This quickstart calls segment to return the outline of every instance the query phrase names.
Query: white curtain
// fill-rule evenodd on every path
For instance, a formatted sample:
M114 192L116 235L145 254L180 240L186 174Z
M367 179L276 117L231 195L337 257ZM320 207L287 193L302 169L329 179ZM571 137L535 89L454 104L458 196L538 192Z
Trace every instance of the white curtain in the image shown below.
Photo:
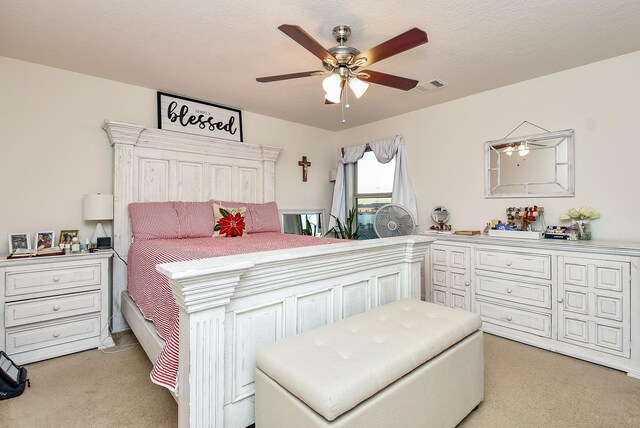
M397 135L390 138L380 140L361 145L345 147L340 151L332 204L331 214L344 222L346 218L347 204L347 197L353 197L347 194L345 175L346 164L355 163L364 155L367 146L372 150L380 163L388 163L391 159L396 158L392 198L392 202L406 207L414 217L416 223L418 222L416 197L408 174L406 149L403 136ZM329 229L335 225L335 219L331 217L329 223Z
M355 163L364 155L367 145L362 145L345 147L340 150L339 155L339 163L337 167L336 179L334 187L331 215L336 217L330 217L329 222L329 229L332 229L336 223L335 218L339 218L343 224L346 219L347 204L346 183L345 176L346 164Z

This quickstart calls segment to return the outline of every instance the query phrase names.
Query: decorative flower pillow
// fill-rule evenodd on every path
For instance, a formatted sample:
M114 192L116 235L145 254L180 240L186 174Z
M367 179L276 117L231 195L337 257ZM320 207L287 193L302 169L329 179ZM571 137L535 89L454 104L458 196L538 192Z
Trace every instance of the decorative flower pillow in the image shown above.
M224 237L231 237L242 236L246 234L245 221L246 207L229 208L214 203L213 206L215 223L214 228L213 237L223 236Z

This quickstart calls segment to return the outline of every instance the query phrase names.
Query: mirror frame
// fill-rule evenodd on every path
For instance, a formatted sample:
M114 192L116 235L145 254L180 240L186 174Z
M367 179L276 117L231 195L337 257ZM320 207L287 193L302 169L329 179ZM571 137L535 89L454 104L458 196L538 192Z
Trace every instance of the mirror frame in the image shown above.
M575 197L574 143L574 129L564 130L498 140L488 141L484 143L485 172L485 199L502 198L563 197ZM525 141L534 142L546 142L557 138L561 138L560 142L548 147L554 147L562 142L567 141L567 189L556 192L544 193L530 193L526 191L528 185L534 183L512 183L524 186L526 192L499 193L497 195L491 187L491 172L497 170L499 175L500 161L499 156L496 168L491 168L491 155L499 150L495 147L498 147ZM557 165L565 163L555 163L557 175ZM500 186L499 177L498 175L498 186Z
M434 223L439 224L441 224L436 218L434 218L436 215L436 211L439 207L441 210L437 212L443 213L443 209L447 214L447 218L441 223L445 224L449 221L450 217L450 214L447 208L441 205L437 205L439 206L434 207L431 212L431 217Z
M288 214L297 215L319 215L320 217L321 225L320 236L324 236L326 230L327 225L325 215L325 210L318 208L313 208L311 209L305 209L279 210L280 219L281 225L281 232L285 234L284 227L284 215Z

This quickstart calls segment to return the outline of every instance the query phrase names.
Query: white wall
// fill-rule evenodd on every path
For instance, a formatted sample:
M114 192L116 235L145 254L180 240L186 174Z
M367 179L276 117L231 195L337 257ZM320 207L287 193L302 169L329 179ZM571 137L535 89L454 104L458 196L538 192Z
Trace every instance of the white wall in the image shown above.
M359 144L396 134L404 135L407 145L410 173L417 195L421 229L431 226L430 211L436 205L445 205L451 212L450 224L456 229L481 229L493 218L505 219L505 207L535 205L544 206L547 224L560 224L559 215L571 207L592 206L601 212L602 217L593 223L593 239L640 241L640 229L636 224L640 210L640 197L637 190L640 179L640 77L640 51L630 54L490 91L340 132L338 146ZM576 137L576 192L574 198L498 199L484 199L483 158L483 142L502 138L525 119L552 131L574 128ZM538 129L525 124L514 136L540 133Z
M56 237L60 229L80 229L81 240L89 237L96 223L82 220L82 195L90 193L112 193L112 151L106 134L101 127L105 119L133 123L156 128L156 90L149 89L11 59L0 56L0 204L0 254L8 253L7 232L29 232L32 238L36 231L56 230ZM276 165L276 195L279 206L287 208L329 208L331 195L328 172L334 165L333 150L325 150L336 146L335 133L266 117L243 111L244 140L248 143L276 145L284 149ZM301 171L296 162L305 154L312 163L307 184L301 182ZM111 232L110 225L106 225L107 233Z
M429 227L428 214L434 205L446 205L452 213L451 222L456 229L482 229L491 218L503 218L505 207L537 204L545 207L548 224L558 224L558 216L568 208L589 205L601 211L602 217L593 225L594 239L640 241L640 231L635 225L636 215L640 210L640 199L635 189L640 177L636 164L640 156L640 52L631 54L483 93L364 126L335 133L243 111L243 130L246 142L279 146L285 148L277 164L277 202L284 209L329 208L332 187L327 178L328 170L334 167L337 149L344 145L357 144L399 133L407 140L410 172L417 192L421 227ZM0 244L0 254L7 253L7 232L35 232L41 230L79 229L82 237L89 236L95 224L82 221L82 194L112 191L112 159L107 137L101 126L105 118L156 127L156 91L149 89L0 57ZM483 198L483 142L503 137L525 119L551 130L574 128L576 132L576 198L488 200ZM296 164L303 154L312 162L307 183L301 182L301 169ZM522 127L523 134L538 133L536 128Z
M249 143L272 145L283 148L276 165L276 199L280 209L324 209L327 217L330 210L333 186L329 181L329 170L336 167L335 149L337 138L336 133L312 127L297 124L249 112L243 112L243 126L244 140ZM297 164L305 155L311 164L308 170L308 179L306 183L302 182L302 168Z

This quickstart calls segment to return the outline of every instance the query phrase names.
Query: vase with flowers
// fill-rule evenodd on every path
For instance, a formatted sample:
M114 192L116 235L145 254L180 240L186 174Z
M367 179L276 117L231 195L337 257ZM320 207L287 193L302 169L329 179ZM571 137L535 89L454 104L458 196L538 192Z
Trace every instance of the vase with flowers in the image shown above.
M578 239L583 240L591 240L591 221L600 218L600 213L593 208L584 206L577 210L573 208L569 210L560 216L560 220L572 220L572 225L578 228Z

